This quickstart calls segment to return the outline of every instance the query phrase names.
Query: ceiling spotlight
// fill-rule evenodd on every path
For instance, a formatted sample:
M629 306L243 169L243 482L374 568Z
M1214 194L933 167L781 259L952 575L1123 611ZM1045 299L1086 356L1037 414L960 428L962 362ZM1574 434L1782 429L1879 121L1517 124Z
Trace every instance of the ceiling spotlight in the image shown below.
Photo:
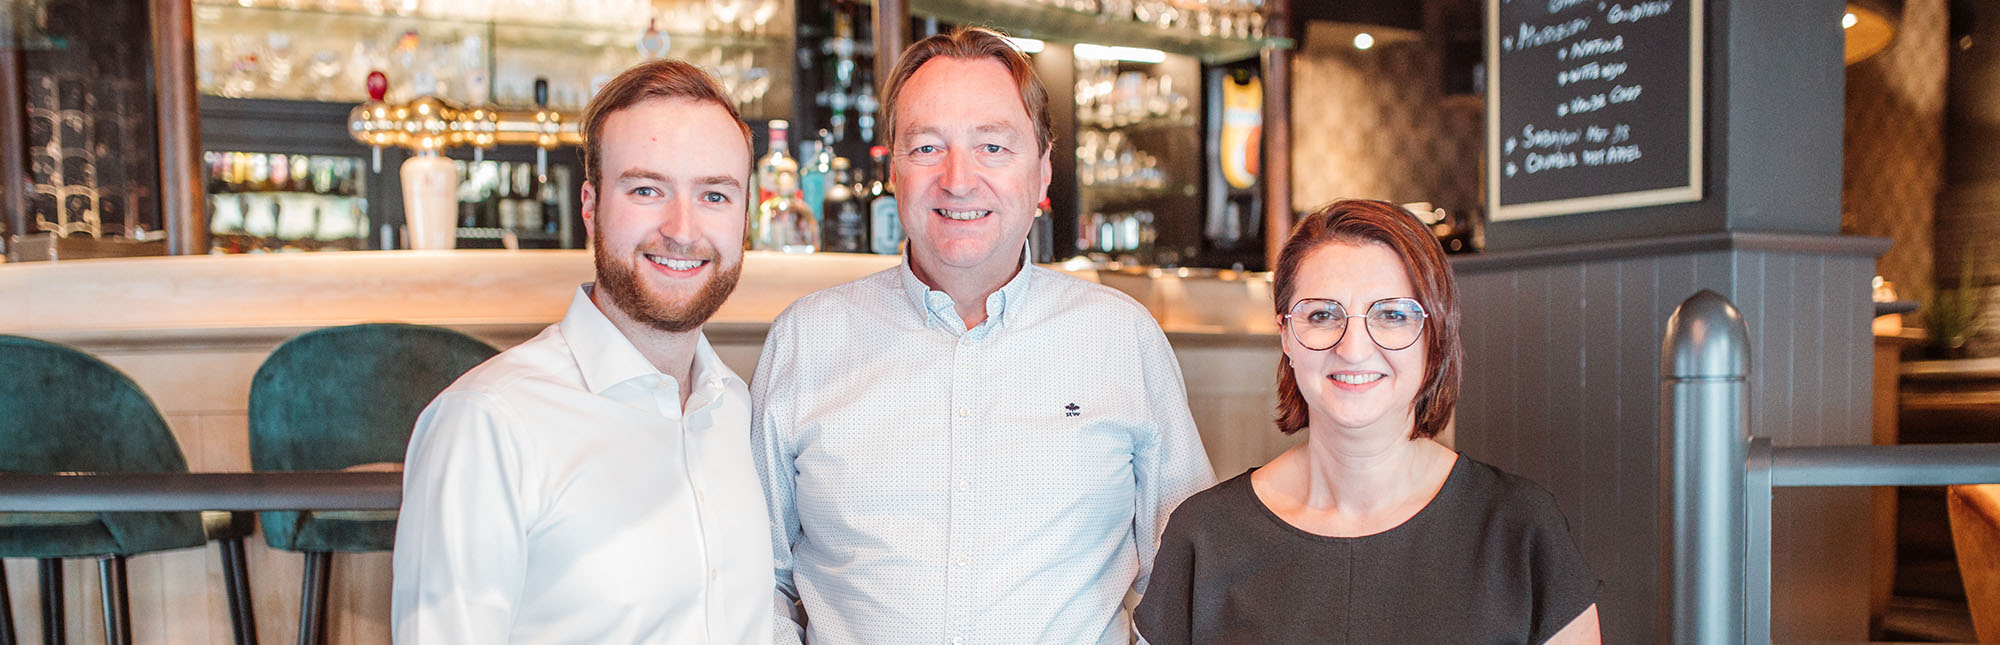
M1843 29L1852 29L1858 22L1858 17L1853 12L1848 12L1844 14L1841 22Z
M1369 49L1373 46L1375 41L1373 36L1366 32L1363 32L1356 35L1353 40L1354 47L1358 50L1365 50Z

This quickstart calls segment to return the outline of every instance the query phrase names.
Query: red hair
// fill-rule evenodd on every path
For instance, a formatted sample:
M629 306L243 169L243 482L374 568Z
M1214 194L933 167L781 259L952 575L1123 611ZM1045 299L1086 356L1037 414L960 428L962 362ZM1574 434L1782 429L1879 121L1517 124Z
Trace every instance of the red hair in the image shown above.
M738 125L746 140L746 147L750 146L751 132L719 82L703 70L683 61L672 59L658 59L634 65L620 74L598 91L586 108L582 118L584 141L583 153L585 180L595 185L601 184L601 136L604 125L611 114L647 100L658 98L683 99L711 103L723 108Z

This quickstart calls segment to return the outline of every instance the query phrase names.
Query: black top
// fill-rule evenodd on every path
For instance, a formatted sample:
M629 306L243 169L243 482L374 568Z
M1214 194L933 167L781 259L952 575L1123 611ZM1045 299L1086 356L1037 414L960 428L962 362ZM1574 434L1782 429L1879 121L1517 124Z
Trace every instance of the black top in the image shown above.
M1587 569L1551 494L1532 482L1460 455L1435 498L1405 523L1380 533L1356 538L1313 535L1288 524L1256 498L1249 471L1190 497L1172 514L1135 619L1140 635L1154 645L1195 643L1542 643L1595 603L1599 585Z

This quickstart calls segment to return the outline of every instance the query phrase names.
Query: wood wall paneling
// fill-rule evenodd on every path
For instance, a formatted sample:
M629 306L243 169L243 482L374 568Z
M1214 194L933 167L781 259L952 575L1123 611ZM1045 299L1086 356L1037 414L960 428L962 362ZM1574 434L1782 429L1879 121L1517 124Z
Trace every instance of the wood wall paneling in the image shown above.
M1657 639L1661 590L1659 446L1660 341L1668 315L1697 289L1715 289L1738 303L1750 328L1752 347L1751 404L1752 432L1783 445L1865 444L1870 441L1867 388L1870 371L1867 280L1874 267L1870 257L1734 249L1631 256L1525 266L1483 265L1460 271L1468 370L1458 417L1458 447L1466 453L1540 482L1556 496L1593 571L1605 584L1602 611L1606 642L1647 642ZM1866 517L1866 492L1858 489L1781 490L1775 517L1774 633L1785 639L1865 639L1865 576L1855 576L1853 563L1865 561L1867 535L1846 530Z

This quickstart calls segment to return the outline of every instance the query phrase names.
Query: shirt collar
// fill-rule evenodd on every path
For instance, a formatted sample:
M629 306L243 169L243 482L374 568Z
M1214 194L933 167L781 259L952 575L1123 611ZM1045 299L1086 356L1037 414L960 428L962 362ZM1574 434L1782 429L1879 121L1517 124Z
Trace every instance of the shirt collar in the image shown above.
M907 244L899 268L902 286L907 297L918 313L928 321L934 318L957 334L967 331L955 308L955 302L949 294L930 287L914 274ZM986 299L987 320L1002 326L1010 326L1019 319L1033 275L1040 268L1029 261L1025 247L1021 263L1015 276Z
M620 383L643 378L670 379L651 364L619 329L618 330L589 297L594 285L586 283L579 287L564 318L558 323L588 389L597 395ZM721 361L703 332L698 332L690 374L695 391L710 383L741 379Z

